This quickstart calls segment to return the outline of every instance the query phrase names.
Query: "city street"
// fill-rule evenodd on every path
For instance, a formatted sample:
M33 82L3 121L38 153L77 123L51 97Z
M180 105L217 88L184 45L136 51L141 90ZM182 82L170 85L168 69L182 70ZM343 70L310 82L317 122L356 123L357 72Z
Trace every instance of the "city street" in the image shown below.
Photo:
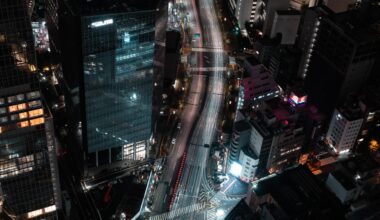
M242 197L239 193L247 188L242 187L239 180L231 178L235 181L227 181L225 186L222 185L222 189L229 187L223 192L215 192L207 172L208 161L210 157L209 153L210 149L204 146L215 141L221 118L220 115L223 109L225 81L224 77L228 60L227 56L223 49L223 41L213 0L199 1L182 1L189 19L190 35L183 37L192 39L190 47L192 51L189 55L190 73L191 82L183 111L181 117L181 127L173 149L167 158L167 162L164 173L156 190L152 210L152 219L180 218L193 219L209 219L215 217L219 206L227 210L227 207L233 207ZM166 211L169 206L169 212Z
M193 131L192 135L187 148L186 160L180 180L178 189L175 194L174 203L170 205L172 213L179 209L183 210L183 215L177 218L196 219L208 218L211 216L206 212L201 212L198 214L190 209L183 209L186 207L191 207L199 203L201 189L210 193L214 190L209 186L206 169L209 156L209 148L203 146L210 143L215 139L220 112L223 106L223 95L225 82L223 68L225 64L223 53L219 52L223 49L222 35L219 26L214 5L212 0L201 1L197 2L194 0L185 2L186 8L195 22L194 27L202 27L192 29L193 34L200 34L202 40L199 40L197 48L204 48L204 50L197 49L195 53L193 50L192 56L197 56L198 63L193 67L192 75L195 79L201 76L206 76L207 90L201 113ZM205 56L203 51L207 51L207 56ZM199 88L201 85L194 84Z

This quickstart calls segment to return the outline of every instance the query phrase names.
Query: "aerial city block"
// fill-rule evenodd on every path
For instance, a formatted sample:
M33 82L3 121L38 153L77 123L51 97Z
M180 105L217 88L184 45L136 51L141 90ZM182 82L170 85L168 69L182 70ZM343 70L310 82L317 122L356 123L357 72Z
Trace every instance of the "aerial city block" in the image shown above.
M380 0L0 0L0 220L274 220L380 220Z

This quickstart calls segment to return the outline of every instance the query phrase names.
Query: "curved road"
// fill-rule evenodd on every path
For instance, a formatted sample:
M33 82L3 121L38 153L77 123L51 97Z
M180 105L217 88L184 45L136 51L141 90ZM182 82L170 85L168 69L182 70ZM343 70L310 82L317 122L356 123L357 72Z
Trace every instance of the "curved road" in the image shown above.
M153 212L158 213L165 212L170 199L169 196L170 192L169 191L175 184L176 169L179 161L187 149L187 146L192 129L201 109L201 104L206 92L206 78L203 74L195 73L197 74L192 74L190 87L188 95L181 117L181 129L176 139L176 143L166 161L165 171L155 192L155 197L152 209ZM198 17L196 10L194 15L192 12L189 13L190 17L189 23L191 28L191 33L201 33ZM203 66L202 53L194 54L191 57L195 59L199 66ZM202 47L203 45L202 41L196 41L190 46L198 47Z
M207 188L206 168L209 155L209 149L204 147L205 144L210 144L215 139L220 112L223 106L223 94L225 83L224 74L220 67L224 67L224 54L220 52L223 48L222 34L220 30L215 9L213 0L200 0L198 1L192 0L187 2L186 6L189 13L195 17L196 22L196 27L201 27L198 32L192 32L201 34L203 42L199 43L199 47L207 50L212 58L207 70L212 71L197 72L193 73L193 78L197 75L206 76L208 85L203 108L194 130L191 138L188 143L187 156L180 183L172 209L173 210L191 206L198 203L200 190L202 186ZM200 51L201 60L198 64L198 69L205 68L204 63L206 63L205 56ZM180 218L194 219L193 213L186 216Z

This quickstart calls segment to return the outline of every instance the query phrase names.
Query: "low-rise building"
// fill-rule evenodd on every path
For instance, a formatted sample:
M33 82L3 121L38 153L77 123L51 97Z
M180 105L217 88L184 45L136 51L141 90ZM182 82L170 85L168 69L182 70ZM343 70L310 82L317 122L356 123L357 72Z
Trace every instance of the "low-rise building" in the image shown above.
M344 212L342 206L337 198L324 186L322 182L317 179L305 166L299 166L299 167L288 169L281 173L277 174L272 174L259 180L252 182L247 196L246 201L249 206L254 212L254 214L259 215L261 220L284 219L344 219Z
M326 137L329 144L334 150L336 153L341 154L349 152L353 148L355 144L363 122L363 115L361 110L357 102L353 102L347 104L342 107L335 110L331 119L328 132Z
M239 162L242 167L241 173L240 175L240 179L245 182L249 182L253 180L256 173L257 166L259 161L257 156L250 147L247 146L242 149L239 156Z
M257 174L261 175L265 175L266 172L274 172L279 171L287 167L297 164L300 155L304 137L303 127L298 123L298 114L295 108L280 98L277 98L266 101L258 110L253 113L251 119L252 129L250 143L255 154L259 157L259 161Z
M244 65L246 72L248 76L243 78L241 81L241 91L242 91L240 99L244 101L244 107L249 107L258 108L260 104L265 101L279 96L281 92L280 88L273 78L269 70L263 65L258 63L258 62L254 57L250 57L245 60Z

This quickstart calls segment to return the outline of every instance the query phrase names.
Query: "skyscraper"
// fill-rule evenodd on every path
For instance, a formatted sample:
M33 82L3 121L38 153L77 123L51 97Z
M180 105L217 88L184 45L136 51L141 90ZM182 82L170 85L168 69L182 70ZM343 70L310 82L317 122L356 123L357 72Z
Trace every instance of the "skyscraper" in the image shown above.
M306 71L306 91L309 96L309 100L319 108L324 113L330 114L336 104L342 104L347 94L357 92L366 82L371 72L380 50L380 20L378 10L374 9L367 10L354 10L338 14L322 15L315 15L315 24L311 42L312 47L305 54L307 62L302 64Z
M51 114L44 103L35 77L36 63L35 59L33 38L28 5L22 0L14 0L10 1L1 1L0 22L0 149L0 197L2 214L12 218L42 218L57 219L57 211L61 206L60 199L58 173L55 148L54 133Z
M151 125L153 74L154 33L155 5L142 3L138 1L94 1L87 3L73 1L70 5L66 4L66 8L75 9L78 11L64 10L60 16L60 30L65 38L72 41L62 42L63 60L63 71L71 90L79 90L80 108L83 133L83 146L88 174L99 171L100 167L105 168L112 164L119 167L134 161L146 159L148 150L148 141L151 135Z

